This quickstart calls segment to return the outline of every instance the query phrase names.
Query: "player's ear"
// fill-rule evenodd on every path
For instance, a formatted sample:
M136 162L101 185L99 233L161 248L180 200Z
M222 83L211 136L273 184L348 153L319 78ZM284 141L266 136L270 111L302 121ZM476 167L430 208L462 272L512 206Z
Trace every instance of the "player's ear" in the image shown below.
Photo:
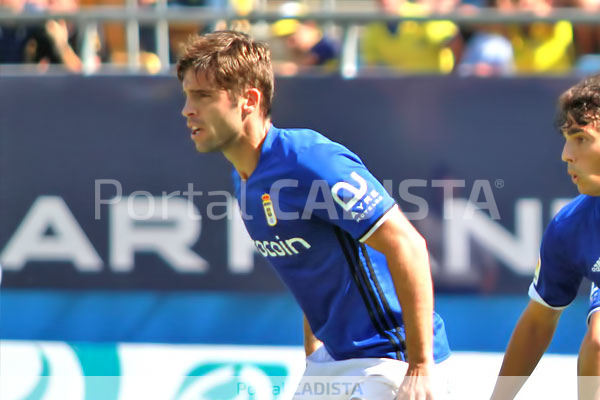
M242 110L244 114L251 114L260 108L260 104L262 97L262 93L256 88L249 88L245 93L243 102L242 106Z

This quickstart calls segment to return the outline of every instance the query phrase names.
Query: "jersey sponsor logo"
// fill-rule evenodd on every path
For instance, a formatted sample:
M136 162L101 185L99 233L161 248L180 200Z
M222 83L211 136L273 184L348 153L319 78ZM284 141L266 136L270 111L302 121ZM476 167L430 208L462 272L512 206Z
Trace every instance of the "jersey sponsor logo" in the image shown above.
M591 271L594 272L600 272L600 257L595 263L592 268Z
M367 181L357 173L353 171L350 176L358 184L358 188L347 182L339 182L333 185L331 191L334 201L343 208L346 212L350 212L352 219L359 222L367 218L376 206L383 201L383 196L373 188L368 194L368 188Z
M297 255L303 250L312 248L311 246L305 239L298 237L287 239L282 239L278 236L275 236L276 241L262 240L255 240L254 243L258 251L265 257L283 257Z
M357 222L359 222L366 218L368 218L371 212L377 205L383 201L383 196L376 191L377 190L372 190L368 195L364 197L362 201L358 203L358 204L355 208L356 211L351 211L352 218Z
M331 191L333 198L345 211L349 211L353 208L355 204L363 198L367 192L367 181L354 171L351 174L351 178L359 184L358 188L349 183L345 182L339 182L333 185ZM352 194L352 197L346 200L347 196L339 196L342 190Z
M263 193L262 198L263 207L266 219L269 226L275 226L277 223L277 219L275 213L274 207L269 194L264 194Z

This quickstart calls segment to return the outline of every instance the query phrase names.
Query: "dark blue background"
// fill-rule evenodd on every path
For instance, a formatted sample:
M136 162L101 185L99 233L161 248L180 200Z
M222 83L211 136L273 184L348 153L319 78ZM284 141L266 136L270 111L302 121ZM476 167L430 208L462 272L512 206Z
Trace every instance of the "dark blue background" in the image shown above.
M552 125L556 97L575 81L571 79L533 78L493 79L463 79L452 77L418 77L344 80L330 77L278 79L273 110L274 123L280 127L308 127L319 131L355 151L379 180L392 179L395 187L404 179L431 179L448 170L455 179L464 179L469 188L476 179L503 179L506 187L493 191L501 216L500 223L512 232L515 200L528 197L541 199L546 207L555 198L576 196L560 158L562 140ZM178 80L166 77L12 77L0 77L0 251L4 248L36 198L48 194L62 197L106 265L108 261L108 217L94 220L94 180L113 179L121 181L125 195L143 189L155 195L185 189L192 182L196 191L231 190L229 165L220 154L197 155L180 112L184 100ZM102 272L81 274L68 263L30 262L21 272L5 271L0 303L0 338L87 341L138 341L261 344L301 344L301 314L265 261L257 256L252 274L232 274L226 267L226 222L204 219L200 239L193 249L211 264L206 274L178 274L154 254L138 254L133 272L117 275L106 266ZM532 277L519 276L501 266L495 285L485 290L494 296L479 295L480 291L436 279L437 307L447 323L451 345L458 350L503 350L517 317L527 302L526 290ZM582 297L566 312L551 351L576 352L585 327L586 300ZM434 188L412 189L413 193L426 198L435 198ZM199 197L195 204L204 211L209 198ZM400 202L409 211L414 206Z

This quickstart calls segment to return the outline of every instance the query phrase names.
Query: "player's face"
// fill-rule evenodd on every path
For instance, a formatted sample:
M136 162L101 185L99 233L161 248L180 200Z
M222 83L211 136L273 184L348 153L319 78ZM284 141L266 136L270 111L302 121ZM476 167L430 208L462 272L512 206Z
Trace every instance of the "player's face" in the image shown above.
M580 193L595 196L600 196L600 133L598 129L600 126L599 122L593 122L583 126L578 125L574 123L567 128L563 129L563 134L565 142L562 154L562 160L568 164L568 172Z
M188 127L191 131L191 138L194 142L198 152L205 152L224 151L239 138L242 132L242 125L241 108L237 100L232 101L227 91L217 87L206 79L206 74L196 74L194 70L191 68L186 71L182 84L186 99L182 114L186 119Z

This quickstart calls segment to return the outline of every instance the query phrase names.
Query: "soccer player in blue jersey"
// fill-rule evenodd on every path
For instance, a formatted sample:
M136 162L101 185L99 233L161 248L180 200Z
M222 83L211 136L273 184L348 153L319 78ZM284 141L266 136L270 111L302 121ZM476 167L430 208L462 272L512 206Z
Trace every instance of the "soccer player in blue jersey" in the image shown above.
M305 347L307 358L305 377L298 388L295 399L313 398L386 400L390 399L442 399L446 393L436 383L434 364L445 360L450 354L442 320L433 310L433 291L426 243L401 212L382 186L369 172L358 157L343 146L309 129L278 129L272 125L270 116L274 82L269 50L266 46L241 33L224 31L191 38L177 66L177 71L186 99L182 112L191 131L191 138L199 152L221 152L233 164L236 192L247 229L258 251L267 258L298 301L305 315ZM358 377L360 385L348 387L339 382L330 382L325 398L322 392L312 398L311 377Z
M543 237L538 265L529 291L530 301L517 324L509 342L492 399L512 399L532 372L550 343L563 309L575 299L582 278L586 277L593 282L587 321L588 328L579 351L577 374L581 377L600 376L600 312L600 294L596 286L600 281L600 74L585 79L568 90L559 99L558 125L565 141L561 159L567 164L567 172L581 194L559 212L547 227ZM579 378L579 399L600 398L593 395L596 379Z

